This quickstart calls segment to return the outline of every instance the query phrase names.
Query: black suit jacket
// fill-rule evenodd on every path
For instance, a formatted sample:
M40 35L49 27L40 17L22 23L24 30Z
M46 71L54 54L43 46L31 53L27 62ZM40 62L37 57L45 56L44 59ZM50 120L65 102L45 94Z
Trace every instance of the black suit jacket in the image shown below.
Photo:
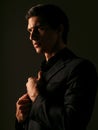
M19 130L24 130L22 129L29 130L74 130L72 129L79 130L85 130L89 121L90 120L93 109L95 99L97 82L97 77L96 70L93 64L89 61L78 57L74 55L71 51L66 48L59 53L55 56L53 62L48 68L43 71L43 77L42 82L39 82L38 88L40 93L36 100L32 105L31 111L29 117L28 115L28 119L22 124L18 124L20 123L16 122L16 129Z

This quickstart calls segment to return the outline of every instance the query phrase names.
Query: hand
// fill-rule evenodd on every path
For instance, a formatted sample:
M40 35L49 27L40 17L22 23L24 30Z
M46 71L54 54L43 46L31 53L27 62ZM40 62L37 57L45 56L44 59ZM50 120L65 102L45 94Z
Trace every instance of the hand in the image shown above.
M37 87L37 82L40 80L41 76L41 70L38 74L38 77L36 78L30 77L28 78L28 82L26 83L27 91L28 94L31 100L34 102L39 93Z
M28 95L29 94L25 94L21 97L20 97L16 104L16 117L19 123L20 122L24 122L28 116L31 106L31 101Z

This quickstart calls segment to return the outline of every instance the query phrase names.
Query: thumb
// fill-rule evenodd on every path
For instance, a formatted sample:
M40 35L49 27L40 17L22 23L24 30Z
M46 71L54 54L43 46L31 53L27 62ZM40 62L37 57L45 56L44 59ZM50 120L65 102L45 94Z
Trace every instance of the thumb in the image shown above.
M40 71L38 72L38 76L37 80L41 79L42 75L42 71Z

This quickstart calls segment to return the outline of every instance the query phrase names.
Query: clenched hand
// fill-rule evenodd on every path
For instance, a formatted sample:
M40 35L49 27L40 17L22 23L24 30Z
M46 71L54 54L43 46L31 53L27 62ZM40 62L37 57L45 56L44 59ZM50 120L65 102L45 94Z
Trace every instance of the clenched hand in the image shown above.
M19 99L16 103L16 117L19 123L20 122L24 122L26 119L29 113L31 106L31 101L27 93L25 94L19 98Z
M27 91L28 94L31 100L34 102L39 93L38 91L37 84L41 77L41 71L39 71L38 76L37 78L31 77L28 78L28 82L26 83Z

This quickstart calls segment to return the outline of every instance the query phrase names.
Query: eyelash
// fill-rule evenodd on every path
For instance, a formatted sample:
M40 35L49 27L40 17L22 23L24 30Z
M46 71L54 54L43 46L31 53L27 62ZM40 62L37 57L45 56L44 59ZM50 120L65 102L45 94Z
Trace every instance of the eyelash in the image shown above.
M42 26L37 27L33 28L38 31L43 30L47 29L46 28ZM32 28L31 30L30 28L29 33L32 32Z

